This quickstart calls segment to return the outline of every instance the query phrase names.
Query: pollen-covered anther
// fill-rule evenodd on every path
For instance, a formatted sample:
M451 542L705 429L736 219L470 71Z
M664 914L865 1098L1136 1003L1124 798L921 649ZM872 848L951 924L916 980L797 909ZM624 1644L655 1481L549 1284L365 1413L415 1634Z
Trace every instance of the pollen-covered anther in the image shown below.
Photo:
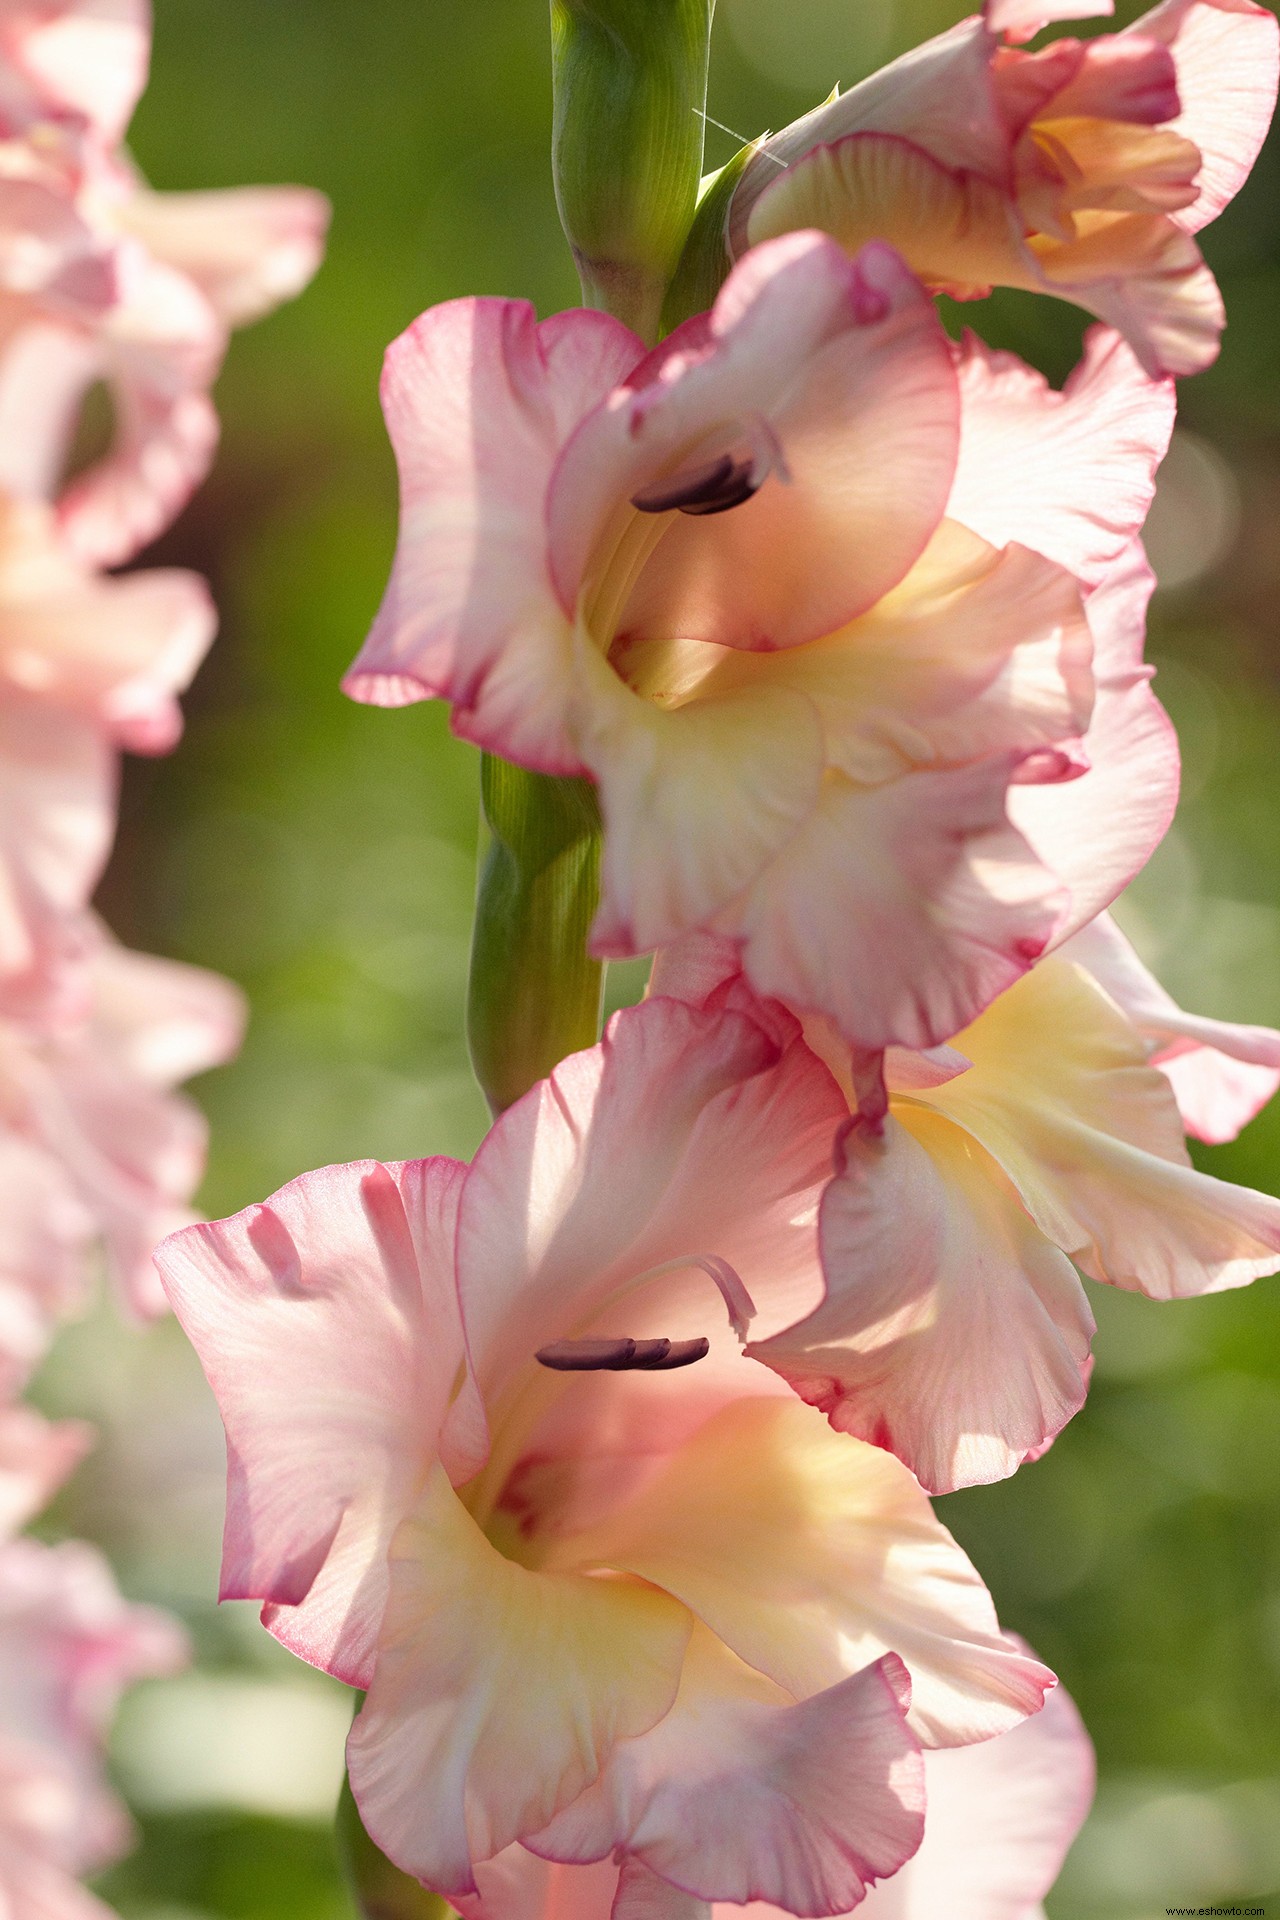
M764 475L758 473L755 457L738 459L726 452L715 460L690 469L640 490L631 499L631 504L640 512L655 514L676 510L692 516L707 516L727 511L744 503L757 491Z
M709 1339L701 1337L682 1341L664 1339L595 1338L567 1339L553 1342L537 1350L535 1357L541 1365L556 1371L664 1371L687 1366L705 1357L709 1350Z

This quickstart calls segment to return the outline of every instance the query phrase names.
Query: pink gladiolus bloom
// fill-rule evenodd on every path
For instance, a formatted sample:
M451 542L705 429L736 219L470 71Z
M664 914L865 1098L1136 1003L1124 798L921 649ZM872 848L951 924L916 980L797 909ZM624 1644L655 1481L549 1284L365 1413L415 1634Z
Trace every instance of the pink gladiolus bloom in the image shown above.
M391 705L435 695L452 701L455 731L522 765L596 781L607 835L594 950L610 956L644 951L698 926L730 933L759 989L832 1014L861 1045L931 1044L966 1022L1059 936L1110 900L1150 852L1166 817L1142 797L1176 783L1176 752L1136 657L1090 664L1097 645L1080 600L1126 551L1143 519L1173 407L1113 336L1099 334L1076 384L1061 396L1009 357L952 350L925 295L889 249L872 245L851 263L829 239L807 233L761 246L735 270L715 307L646 357L632 335L598 312L567 312L539 325L519 302L462 300L427 312L389 352L383 397L403 485L401 540L382 612L345 685L355 697ZM1089 784L1061 838L1069 858L1083 814L1093 829L1087 883L1106 896L1079 907L1035 841L1054 832L1055 796ZM1010 824L1010 794L1044 797L1029 834ZM1127 750L1144 737L1129 793Z
M112 1275L132 1311L146 1315L164 1310L149 1256L158 1239L192 1217L189 1205L204 1165L205 1125L195 1106L170 1091L178 1082L228 1058L238 1046L244 1016L239 996L230 983L196 968L128 952L90 925L83 938L87 1003L79 1018L0 1021L0 1390L12 1392L44 1353L52 1326L81 1299L88 1250L101 1240Z
M1042 1904L1089 1809L1095 1773L1092 1745L1071 1699L1060 1686L1051 1691L1041 1712L993 1741L925 1754L926 1822L922 1847L898 1873L877 1885L858 1910L862 1920L1045 1920ZM625 1896L644 1889L620 1885L619 1868L609 1860L594 1866L560 1866L517 1845L477 1869L478 1896L459 1901L463 1920L613 1920L628 1910ZM782 1920L780 1909L756 1902L743 1917L739 1908L717 1905L710 1915L691 1905L687 1920Z
M890 241L929 286L963 300L983 297L997 284L1050 293L1074 302L1119 329L1152 375L1194 373L1214 360L1224 319L1221 296L1192 235L1218 214L1245 181L1259 150L1276 100L1278 35L1274 14L1250 0L1166 0L1123 32L1086 41L1060 37L1034 53L1001 43L1000 32L1022 40L1046 22L1111 11L1103 0L988 0L987 10L913 51L762 143L735 190L725 230L729 255L794 228L820 227L852 251L873 238Z
M1185 1016L1151 978L1113 928L1094 926L1035 968L946 1046L927 1053L889 1050L882 1080L843 1046L829 1022L806 1021L806 1038L844 1083L848 1111L819 1216L826 1294L814 1313L746 1350L778 1371L838 1428L893 1451L935 1493L1003 1478L1041 1451L1084 1401L1093 1318L1078 1273L1163 1301L1220 1291L1280 1270L1280 1200L1199 1174L1186 1154L1179 1098L1187 1099L1190 1123L1243 1123L1280 1076L1280 1034ZM652 991L709 1007L751 1003L729 943L696 941L659 958ZM1179 1060L1196 1063L1182 1088Z
M631 1894L664 1913L693 1900L764 1901L807 1916L844 1912L916 1850L921 1834L920 1742L955 1745L1000 1733L1039 1708L1050 1675L1000 1633L987 1591L898 1462L833 1431L740 1348L750 1326L766 1336L805 1313L821 1292L814 1211L845 1102L793 1023L660 1001L618 1015L600 1047L572 1057L499 1118L470 1168L445 1160L326 1168L231 1220L182 1232L156 1255L170 1298L206 1369L228 1429L230 1467L223 1596L262 1598L266 1624L289 1648L368 1693L347 1748L352 1786L368 1829L393 1860L453 1901L477 1893L477 1869L518 1842L541 1859L582 1867L616 1858Z
M255 318L302 290L319 264L329 213L324 197L308 189L256 187L209 193L155 194L144 184L120 142L148 69L151 10L137 0L121 0L105 10L99 0L0 0L0 441L0 482L16 493L55 498L67 537L88 560L110 565L129 558L171 522L207 470L218 435L210 394L232 328ZM115 443L105 459L63 488L63 472L83 397L97 380L109 384L116 413Z
M187 686L214 635L215 614L204 582L189 572L160 568L118 579L95 575L68 550L47 504L0 497L0 788L4 819L0 832L0 994L7 1006L21 989L37 997L49 983L103 867L113 834L117 747L148 753L168 751L182 730L176 694Z
M26 1407L9 1407L0 1414L0 1907L15 1920L107 1920L108 1910L76 1883L75 1874L99 1869L126 1847L131 1834L126 1812L107 1787L103 1766L103 1741L122 1689L136 1678L172 1672L186 1660L186 1644L180 1628L164 1614L124 1603L100 1554L74 1541L55 1547L12 1536L47 1500L85 1451L90 1435L78 1422L51 1424Z

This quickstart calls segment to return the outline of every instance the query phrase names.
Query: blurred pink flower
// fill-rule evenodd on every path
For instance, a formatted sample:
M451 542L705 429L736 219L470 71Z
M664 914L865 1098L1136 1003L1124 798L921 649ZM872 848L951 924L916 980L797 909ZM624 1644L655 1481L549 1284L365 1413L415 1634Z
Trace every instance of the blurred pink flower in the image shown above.
M92 1430L76 1420L51 1423L30 1407L14 1404L0 1408L0 1545L9 1541L18 1530L39 1513L92 1444Z
M131 1836L127 1814L106 1783L104 1742L122 1690L135 1679L172 1672L185 1663L188 1647L180 1626L163 1613L124 1602L100 1553L75 1541L54 1547L12 1535L41 1508L86 1450L90 1432L75 1421L51 1425L31 1409L12 1405L0 1411L0 1908L15 1920L105 1920L109 1910L76 1883L74 1875L99 1869L125 1849Z
M844 1086L847 1112L819 1215L825 1296L809 1316L747 1347L826 1413L835 1427L892 1450L932 1492L1001 1479L1041 1451L1084 1401L1094 1320L1076 1268L1091 1278L1166 1301L1223 1290L1280 1270L1280 1199L1213 1179L1192 1168L1183 1139L1184 1123L1243 1123L1280 1078L1280 1034L1188 1017L1161 991L1109 923L1102 922L1035 967L947 1046L924 1053L891 1048L882 1066L852 1056L828 1022L806 1019L805 1036ZM729 943L695 939L659 956L651 991L705 1007L755 1006ZM1180 1085L1179 1061L1195 1064Z
M699 925L731 933L760 989L830 1013L863 1045L929 1044L965 1023L1061 933L1113 897L1160 837L1176 778L1176 751L1136 653L1102 661L1095 717L1094 642L1080 596L1131 546L1173 418L1170 388L1149 382L1114 335L1098 334L1077 380L1060 396L1010 357L951 348L924 293L887 247L869 246L851 263L829 239L807 233L761 246L735 270L715 307L648 355L623 327L596 312L563 313L539 325L522 303L462 300L427 312L389 351L383 398L402 473L402 527L394 570L378 620L345 685L356 698L392 705L437 694L451 700L456 731L523 765L597 782L606 833L596 952L640 953ZM1074 785L1067 855L1089 817L1089 884L1106 897L1077 910L1036 845ZM1036 795L1032 832L1018 832L1011 795Z
M152 1608L128 1604L120 1595L106 1561L94 1548L75 1541L52 1546L26 1538L0 1545L0 1899L20 1920L93 1920L109 1911L77 1884L74 1876L99 1870L127 1849L133 1836L127 1813L106 1782L104 1742L121 1694L135 1680L172 1673L186 1663L187 1641L176 1621Z
M54 129L90 127L102 141L113 144L121 140L147 79L151 26L151 0L0 0L0 127L8 138L51 125Z
M223 1595L262 1598L270 1631L302 1656L368 1692L348 1745L350 1777L366 1826L394 1861L452 1899L476 1893L478 1866L518 1842L549 1862L621 1861L628 1894L664 1910L694 1900L765 1901L807 1915L843 1912L917 1848L922 1821L918 1740L935 1747L994 1737L1039 1708L1051 1675L1000 1632L988 1593L899 1462L832 1430L740 1349L750 1322L766 1337L808 1310L820 1293L815 1210L844 1103L836 1083L790 1025L660 1000L618 1015L600 1046L570 1058L497 1121L469 1169L448 1160L332 1167L296 1180L261 1207L170 1239L156 1255L170 1298L208 1373L227 1428L230 1470ZM686 1340L706 1348L697 1364L671 1365Z
M876 1886L859 1909L860 1920L1015 1920L1044 1920L1042 1900L1055 1881L1067 1851L1087 1814L1094 1786L1094 1751L1073 1702L1060 1686L1050 1692L1040 1713L990 1742L925 1754L926 1820L922 1847L899 1872ZM459 1901L462 1920L616 1920L629 1909L619 1901L619 1869L610 1859L591 1866L560 1866L516 1844L477 1869L478 1894ZM728 1905L714 1907L706 1920L772 1920L781 1910L754 1902L745 1913Z
M149 1257L158 1239L193 1216L188 1205L203 1172L206 1128L195 1106L170 1091L178 1082L228 1058L238 1045L244 1018L240 995L229 982L196 968L128 952L90 923L83 935L85 1004L79 1014L49 1019L0 1018L0 1392L12 1392L43 1354L53 1326L82 1297L89 1251L101 1241L112 1276L132 1311L146 1316L165 1308Z
M145 753L168 751L183 724L175 697L190 681L212 638L216 617L204 582L192 573L162 568L116 579L95 574L69 550L46 503L0 497L0 785L4 818L0 831L0 1004L10 1005L21 988L38 998L50 985L100 874L113 835L118 746Z
M1 0L0 19L0 483L16 493L54 498L68 539L85 558L108 565L128 559L169 524L207 470L217 438L217 421L209 396L232 327L257 317L303 288L319 264L329 214L325 199L310 189L253 187L219 192L154 194L119 143L148 72L150 7L130 0ZM104 459L63 485L83 397L98 380L108 383L115 411L115 442Z
M1276 99L1278 27L1271 11L1248 0L1166 0L1119 35L1055 39L1035 53L1000 44L1000 32L1023 39L1046 22L1112 11L1106 0L989 0L984 16L969 18L765 140L746 166L727 215L726 240L730 256L787 231L818 226L854 251L873 238L891 242L929 286L965 300L982 297L998 284L1057 294L1116 326L1152 375L1193 373L1213 361L1225 318L1218 288L1192 236L1220 212L1246 179L1264 137Z

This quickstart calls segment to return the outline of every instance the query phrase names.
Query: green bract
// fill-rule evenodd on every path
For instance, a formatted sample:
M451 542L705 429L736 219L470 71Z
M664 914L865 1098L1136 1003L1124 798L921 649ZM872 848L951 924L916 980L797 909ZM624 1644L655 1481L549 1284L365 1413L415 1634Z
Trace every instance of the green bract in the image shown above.
M754 142L743 147L726 165L703 180L696 211L664 302L661 331L668 332L692 316L711 308L731 266L725 234L729 209L739 180L760 143Z

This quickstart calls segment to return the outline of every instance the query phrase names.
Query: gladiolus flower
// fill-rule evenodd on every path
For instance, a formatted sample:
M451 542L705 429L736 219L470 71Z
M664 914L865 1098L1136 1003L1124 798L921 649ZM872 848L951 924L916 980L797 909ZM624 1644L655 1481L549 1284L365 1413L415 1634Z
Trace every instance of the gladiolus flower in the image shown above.
M0 483L16 493L55 498L66 535L85 558L104 565L127 560L170 523L208 469L219 431L209 395L233 327L258 317L305 287L320 261L329 213L323 196L308 189L255 187L217 192L160 194L150 191L119 142L147 75L151 10L137 0L124 0L106 12L95 0L5 0L0 27ZM110 386L116 414L115 444L105 458L63 488L63 472L84 395L98 380Z
M1179 1058L1196 1062L1185 1086L1192 1117L1249 1117L1238 1063L1280 1078L1280 1034L1187 1017L1158 987L1109 923L1086 932L1032 970L947 1046L924 1053L890 1049L880 1077L850 1055L829 1023L807 1020L806 1037L844 1084L848 1114L838 1134L835 1175L822 1198L820 1223L826 1294L813 1314L746 1350L778 1371L838 1428L891 1450L934 1492L1000 1479L1040 1452L1084 1402L1094 1321L1078 1273L1162 1301L1220 1291L1280 1270L1280 1200L1196 1172L1185 1149L1176 1075ZM694 941L659 958L651 991L705 1007L753 1004L728 942Z
M725 227L728 256L789 230L819 226L854 251L871 239L890 241L929 286L960 299L981 298L997 284L1056 294L1117 327L1152 375L1193 373L1214 359L1224 319L1221 296L1192 236L1219 213L1243 183L1259 151L1277 95L1277 28L1273 13L1249 0L1166 0L1119 35L1056 39L1035 53L1000 43L1001 31L1022 40L1044 23L1111 11L1102 0L989 0L986 9L821 106L759 146L735 190Z
M930 1044L961 1025L1041 954L1072 905L1006 814L1010 794L1060 792L1099 757L1080 748L1094 712L1093 643L1080 592L1141 525L1172 407L1112 336L1101 336L1074 391L1053 396L1026 370L953 353L924 294L890 250L872 245L851 263L830 240L808 233L759 247L731 276L712 314L688 323L652 354L597 312L565 313L536 326L526 305L460 300L427 313L390 350L383 398L402 473L402 534L383 610L345 685L355 697L392 705L437 694L452 701L455 731L522 765L596 781L605 825L602 902L591 939L603 956L642 952L698 926L731 933L760 989L833 1014L860 1044ZM1150 822L1117 801L1113 767L1091 854L1109 900L1151 850ZM1040 525L1082 554L1079 570L1043 552ZM1124 415L1129 432L1117 447L1087 429ZM1166 730L1155 757L1176 766ZM987 532L1005 515L1019 532ZM1126 661L1127 688L1146 671Z
M262 1598L270 1631L302 1656L368 1691L347 1749L351 1781L366 1827L395 1862L452 1900L476 1894L478 1867L518 1842L549 1862L620 1861L628 1895L664 1912L687 1900L764 1901L803 1915L843 1913L917 1848L921 1829L920 1740L933 1747L992 1737L1039 1708L1050 1675L1000 1633L986 1591L899 1463L830 1429L739 1348L750 1322L765 1333L792 1322L820 1292L814 1211L843 1099L795 1026L657 1001L617 1016L601 1046L572 1057L500 1117L469 1169L447 1160L337 1167L305 1176L235 1219L178 1234L156 1254L167 1291L220 1400L231 1459L223 1595Z
M91 924L82 937L87 1004L78 1018L0 1021L0 1388L12 1392L44 1353L52 1326L81 1298L88 1250L101 1239L113 1277L132 1310L145 1316L165 1307L151 1267L150 1252L163 1235L192 1217L189 1206L204 1165L205 1125L195 1106L170 1091L177 1083L228 1058L238 1045L244 1017L239 994L230 983L200 969L125 951Z

